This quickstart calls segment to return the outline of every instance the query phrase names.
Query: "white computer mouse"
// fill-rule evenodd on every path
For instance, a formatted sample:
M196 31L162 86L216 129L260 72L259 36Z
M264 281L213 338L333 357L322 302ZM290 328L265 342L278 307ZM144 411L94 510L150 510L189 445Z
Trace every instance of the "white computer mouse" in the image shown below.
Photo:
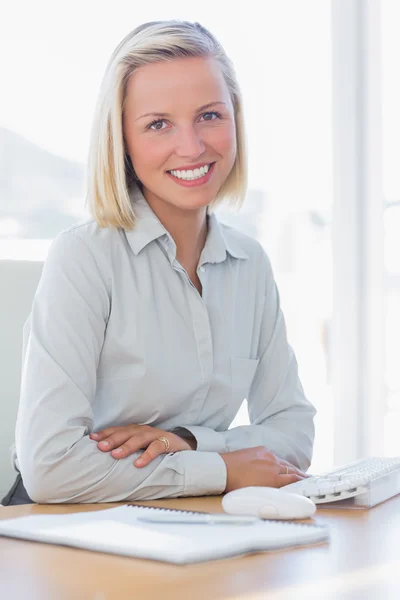
M316 506L314 502L307 497L297 494L283 491L282 489L268 487L254 486L237 489L227 493L222 500L222 505L225 513L241 515L239 514L257 516L266 519L303 519L311 517L316 512Z

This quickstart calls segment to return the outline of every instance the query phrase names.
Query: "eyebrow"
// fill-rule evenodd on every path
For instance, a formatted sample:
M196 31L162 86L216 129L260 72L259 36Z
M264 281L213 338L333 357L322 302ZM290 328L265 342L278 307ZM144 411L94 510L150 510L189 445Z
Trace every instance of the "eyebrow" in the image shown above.
M136 119L136 121L145 117L153 116L162 117L167 117L172 116L168 113L156 112L151 112L143 115L142 115ZM221 104L225 105L226 103L224 102L219 101L215 102L212 102L202 106L198 108L196 112L199 112L206 109L216 105Z

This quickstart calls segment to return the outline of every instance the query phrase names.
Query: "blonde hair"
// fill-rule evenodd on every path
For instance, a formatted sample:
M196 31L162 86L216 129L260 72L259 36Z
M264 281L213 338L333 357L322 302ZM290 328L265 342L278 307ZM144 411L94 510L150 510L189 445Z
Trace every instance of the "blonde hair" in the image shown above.
M234 164L226 180L209 206L210 211L227 198L230 205L234 205L238 208L242 205L247 191L247 158L242 98L233 65L220 44L208 30L197 22L172 20L145 23L130 32L115 49L107 65L100 89L92 127L86 171L86 202L92 216L101 227L119 227L129 230L134 228L136 220L134 208L129 192L132 185L141 185L134 177L131 160L126 150L123 132L123 118L128 80L135 69L150 63L166 61L184 57L213 57L219 62L221 70L230 92L235 117L237 150Z

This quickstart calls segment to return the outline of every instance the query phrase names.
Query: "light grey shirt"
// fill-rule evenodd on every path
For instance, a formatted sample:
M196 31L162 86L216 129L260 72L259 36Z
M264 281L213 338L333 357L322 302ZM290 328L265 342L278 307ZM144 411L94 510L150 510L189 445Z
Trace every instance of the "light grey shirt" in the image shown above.
M131 194L138 221L134 231L100 227L92 220L81 222L58 235L50 248L30 314L24 326L21 394L16 429L16 467L20 470L28 493L35 502L53 503L110 502L223 493L226 485L226 466L219 453L262 445L304 470L309 467L312 454L315 409L305 397L298 376L297 362L288 341L270 262L259 242L220 222L212 212L208 217L208 236L196 271L203 287L201 296L176 258L176 245L137 188ZM197 439L197 449L162 455L142 469L132 465L141 452L119 460L99 450L88 434L107 427L131 424L147 424L167 431L184 426ZM245 397L248 401L250 425L229 428Z

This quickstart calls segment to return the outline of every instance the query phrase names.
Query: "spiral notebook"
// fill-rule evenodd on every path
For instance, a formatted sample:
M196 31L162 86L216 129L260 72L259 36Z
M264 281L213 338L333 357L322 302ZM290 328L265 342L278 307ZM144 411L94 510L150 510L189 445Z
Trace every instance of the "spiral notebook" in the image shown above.
M0 535L27 540L68 546L95 551L180 564L186 564L232 557L256 552L272 550L327 541L329 536L327 528L323 526L289 522L260 520L247 525L184 523L153 523L141 521L140 516L151 514L152 511L161 511L166 514L183 514L197 516L198 512L133 505L125 505L97 511L59 515L36 515L0 520Z

